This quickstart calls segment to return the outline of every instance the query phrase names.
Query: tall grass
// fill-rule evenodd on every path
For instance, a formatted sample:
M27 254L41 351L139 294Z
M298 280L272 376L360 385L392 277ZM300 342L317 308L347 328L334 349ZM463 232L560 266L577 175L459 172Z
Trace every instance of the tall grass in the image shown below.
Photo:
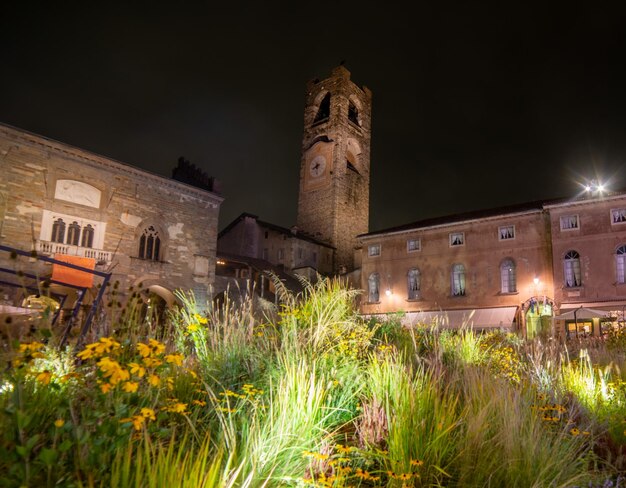
M0 373L0 473L0 486L109 486L162 487L363 486L464 486L552 487L581 486L617 479L626 440L623 427L626 387L616 366L598 368L587 355L572 361L558 344L520 344L519 340L501 333L477 334L470 329L445 331L423 326L408 330L395 323L365 323L354 309L355 292L336 280L321 280L314 284L305 282L302 294L293 296L276 283L282 305L277 308L245 294L237 302L227 297L220 306L199 307L192 294L178 294L184 306L169 317L165 344L154 346L149 358L160 366L143 366L141 352L146 350L154 329L128 323L116 354L110 353L132 376L111 392L102 386L108 380L96 359L73 363L71 349L60 355L45 347L40 357L23 344L9 359L21 359ZM161 377L147 379L157 368Z

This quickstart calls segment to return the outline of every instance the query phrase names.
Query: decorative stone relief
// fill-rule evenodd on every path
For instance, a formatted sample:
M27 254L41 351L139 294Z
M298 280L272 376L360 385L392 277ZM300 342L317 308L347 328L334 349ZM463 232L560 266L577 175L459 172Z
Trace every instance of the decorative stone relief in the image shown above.
M122 213L120 218L121 222L127 225L132 227L136 227L141 223L142 219L141 217L131 214L127 210Z
M92 207L99 208L101 199L101 191L94 187L86 183L74 180L61 179L56 181L55 198L57 199Z

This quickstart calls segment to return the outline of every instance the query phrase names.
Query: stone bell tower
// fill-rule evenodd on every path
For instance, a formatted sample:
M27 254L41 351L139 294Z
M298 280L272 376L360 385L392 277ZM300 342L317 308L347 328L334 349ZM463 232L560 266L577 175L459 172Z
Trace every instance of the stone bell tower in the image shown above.
M341 64L332 70L331 75L323 80L313 80L307 83L306 91L297 221L298 228L319 240L327 242L337 249L333 266L334 272L354 270L354 249L357 244L356 235L368 232L369 216L370 151L371 129L371 105L372 93L368 88L358 86L350 80L350 72Z

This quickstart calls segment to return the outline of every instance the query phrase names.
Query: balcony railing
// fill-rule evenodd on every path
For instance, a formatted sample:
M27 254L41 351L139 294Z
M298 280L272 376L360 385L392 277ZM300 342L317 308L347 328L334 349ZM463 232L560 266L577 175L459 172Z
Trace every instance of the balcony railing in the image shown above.
M71 245L66 244L40 240L37 244L37 251L43 254L49 255L52 254L61 254L68 255L91 258L95 259L97 263L110 263L112 257L112 253L103 250Z

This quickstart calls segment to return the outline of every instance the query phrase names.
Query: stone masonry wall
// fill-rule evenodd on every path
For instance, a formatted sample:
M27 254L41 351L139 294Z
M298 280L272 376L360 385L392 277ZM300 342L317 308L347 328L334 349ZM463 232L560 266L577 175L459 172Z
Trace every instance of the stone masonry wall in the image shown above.
M113 271L113 280L119 280L122 290L141 282L146 287L157 286L170 291L177 289L194 290L200 303L210 297L210 286L214 281L216 244L219 208L222 198L216 194L165 178L101 156L7 126L0 125L0 200L2 223L1 244L29 251L35 246L37 250L51 240L49 233L50 223L45 221L45 214L61 214L93 223L103 233L101 250L107 258L96 269ZM160 233L162 254L158 262L139 258L139 238L145 228L151 225ZM85 251L70 245L68 254ZM5 267L7 257L0 255L0 262ZM64 184L70 189L64 194L62 188ZM81 194L84 188L91 194Z

